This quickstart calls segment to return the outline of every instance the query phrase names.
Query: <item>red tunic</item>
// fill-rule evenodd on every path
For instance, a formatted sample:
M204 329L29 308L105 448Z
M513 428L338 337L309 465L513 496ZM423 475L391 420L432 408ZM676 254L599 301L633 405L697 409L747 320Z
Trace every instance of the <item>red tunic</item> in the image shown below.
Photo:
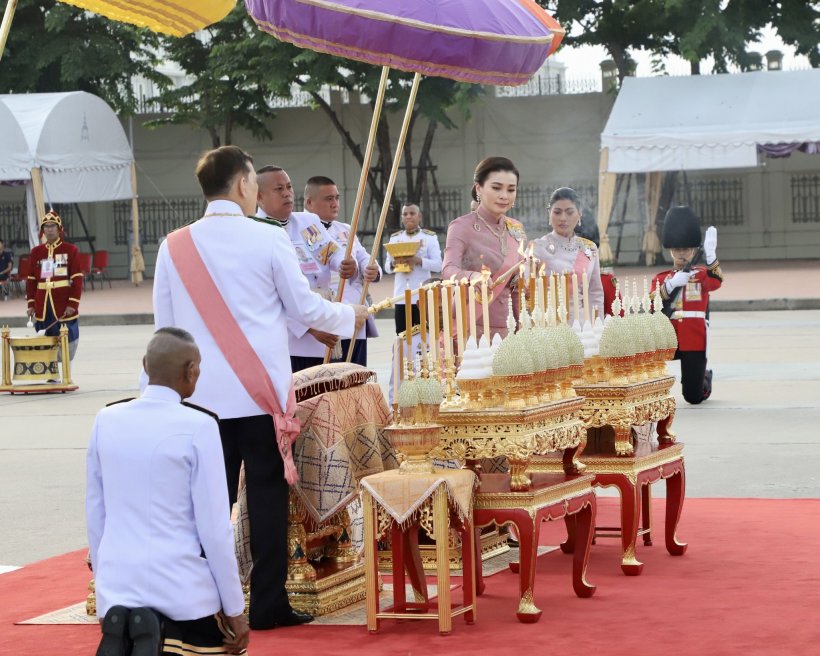
M601 272L600 276L602 284L604 296L604 312L607 316L612 315L612 304L616 298L616 279L614 274ZM621 315L623 315L623 311L622 309Z
M36 321L45 321L47 306L51 307L55 318L62 318L67 307L73 308L78 312L70 318L79 317L79 304L82 291L83 275L78 257L79 253L77 246L59 239L53 244L41 244L34 247L30 254L30 270L26 285L26 293L29 310L34 309ZM47 275L50 270L52 275Z
M679 351L705 351L707 333L706 316L710 293L720 288L723 278L719 263L716 259L709 267L697 266L692 269L695 274L677 297L671 318L678 340ZM676 270L668 270L655 275L652 284L652 291L660 285L661 297L666 301L669 297L664 282L675 274Z

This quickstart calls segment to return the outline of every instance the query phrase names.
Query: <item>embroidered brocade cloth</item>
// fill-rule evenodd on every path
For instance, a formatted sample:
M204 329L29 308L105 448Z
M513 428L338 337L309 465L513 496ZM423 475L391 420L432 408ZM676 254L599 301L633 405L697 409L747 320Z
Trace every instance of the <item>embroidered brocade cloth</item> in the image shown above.
M391 413L378 384L369 383L345 389L323 394L299 403L296 415L301 422L302 430L295 444L295 461L300 475L295 490L314 522L321 524L345 507L357 496L357 483L366 476L398 467L395 452L382 431L390 421Z
M463 469L455 470L441 469L429 474L413 473L404 474L397 471L388 471L366 477L360 484L373 498L375 502L391 516L400 526L404 526L425 503L441 485L445 485L450 503L460 519L471 516L474 490L477 485L477 478L472 471Z

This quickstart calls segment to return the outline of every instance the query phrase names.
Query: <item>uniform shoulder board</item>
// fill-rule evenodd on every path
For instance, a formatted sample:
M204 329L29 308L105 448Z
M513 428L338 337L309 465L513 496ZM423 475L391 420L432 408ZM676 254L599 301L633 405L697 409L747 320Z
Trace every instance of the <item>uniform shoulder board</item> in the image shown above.
M390 238L396 237L402 234L403 230L400 230L395 232L390 235Z
M136 399L134 398L136 397L131 397L127 398L107 403L105 407L108 407L123 403L129 402Z
M435 231L428 229L423 228L422 231L423 233L434 236L436 235Z
M597 247L594 242L586 238L578 236L575 237L587 248L589 248L593 250L597 250Z
M182 405L187 407L204 413L210 416L218 422L219 418L217 414L201 406L184 401L182 401Z

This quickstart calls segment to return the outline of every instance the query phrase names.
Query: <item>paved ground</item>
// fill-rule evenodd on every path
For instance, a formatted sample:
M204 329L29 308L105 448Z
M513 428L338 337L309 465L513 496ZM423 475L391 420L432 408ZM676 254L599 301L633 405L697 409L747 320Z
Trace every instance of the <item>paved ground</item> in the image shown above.
M710 364L715 370L714 396L701 406L687 406L679 395L675 430L687 446L687 487L690 497L820 497L820 478L816 466L820 456L820 310L713 312ZM125 315L150 314L150 286L135 288L124 285L86 293L82 312L89 317L83 328L73 376L82 388L73 394L41 396L0 396L0 512L5 532L0 544L0 567L23 564L85 546L83 507L85 449L95 413L107 402L135 394L140 361L152 329L150 325L87 325L92 322L123 323ZM757 267L769 271L763 275L739 266L719 294L739 302L820 296L820 262L808 262L803 266ZM392 319L379 319L382 337L369 342L370 361L384 386L389 377ZM0 304L0 317L21 316L24 304L15 300ZM390 293L387 281L372 295L378 300ZM15 328L14 334L27 334L26 328Z

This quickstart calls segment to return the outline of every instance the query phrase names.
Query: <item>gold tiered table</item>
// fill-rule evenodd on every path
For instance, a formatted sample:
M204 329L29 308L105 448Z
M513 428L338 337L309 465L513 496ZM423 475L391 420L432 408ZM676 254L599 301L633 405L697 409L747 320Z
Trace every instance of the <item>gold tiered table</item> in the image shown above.
M581 450L586 438L586 428L579 414L586 403L583 398L576 396L521 409L490 408L486 409L442 409L437 421L442 425L440 445L430 453L430 457L445 459L476 460L504 457L508 460L511 477L510 486L511 491L525 491L531 488L531 480L527 472L530 462L535 455L570 449Z
M662 376L652 379L618 385L607 383L581 384L574 387L585 399L580 415L588 429L611 427L614 432L614 443L596 443L592 438L582 459L585 473L595 475L595 486L616 486L621 495L621 524L619 532L622 545L622 571L628 575L639 575L644 565L636 559L635 547L639 533L643 535L645 544L651 544L650 508L650 485L660 480L667 480L666 519L666 548L671 555L683 555L687 545L677 541L676 531L685 495L685 473L682 444L676 442L671 427L675 412L675 400L670 391L675 379L671 376ZM551 454L531 458L530 472L569 473L566 455ZM632 427L645 425L657 421L658 444L633 441ZM611 529L596 528L597 535L612 535ZM643 514L643 528L638 529Z

